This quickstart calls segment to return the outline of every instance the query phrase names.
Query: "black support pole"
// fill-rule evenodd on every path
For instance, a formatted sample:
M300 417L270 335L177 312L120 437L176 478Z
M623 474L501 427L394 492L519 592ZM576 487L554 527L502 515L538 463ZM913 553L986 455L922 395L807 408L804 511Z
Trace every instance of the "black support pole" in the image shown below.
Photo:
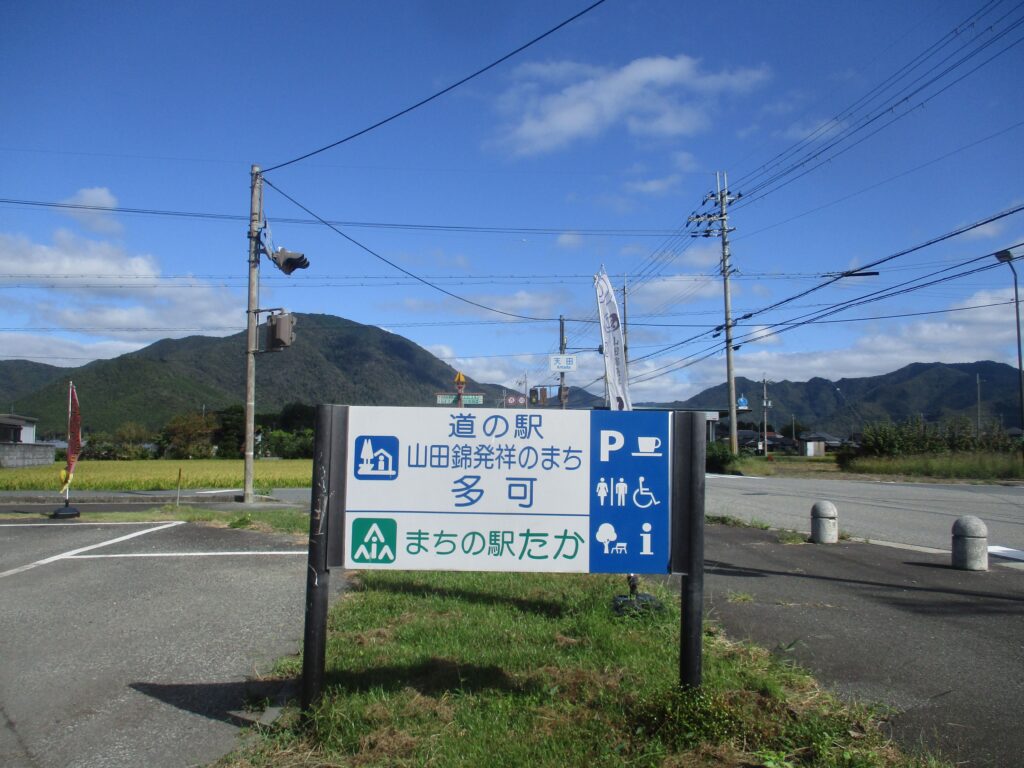
M672 517L672 572L682 574L681 591L680 687L699 687L702 682L702 631L703 609L704 529L705 463L705 417L698 413L673 412Z
M305 613L301 708L306 715L322 694L324 682L330 563L329 552L336 557L344 548L344 500L347 439L347 406L318 405L316 413Z

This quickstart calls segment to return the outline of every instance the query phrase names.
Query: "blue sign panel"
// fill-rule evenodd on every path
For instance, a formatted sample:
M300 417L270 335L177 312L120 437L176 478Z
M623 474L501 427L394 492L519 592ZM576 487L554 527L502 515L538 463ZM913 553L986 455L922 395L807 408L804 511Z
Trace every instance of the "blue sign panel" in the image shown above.
M354 474L357 479L364 480L394 480L398 477L399 457L399 442L398 437L389 435L360 435L355 439L356 455L356 460L354 464Z
M590 573L666 573L669 569L670 552L669 445L669 414L665 412L630 412L596 411L591 413L590 456Z

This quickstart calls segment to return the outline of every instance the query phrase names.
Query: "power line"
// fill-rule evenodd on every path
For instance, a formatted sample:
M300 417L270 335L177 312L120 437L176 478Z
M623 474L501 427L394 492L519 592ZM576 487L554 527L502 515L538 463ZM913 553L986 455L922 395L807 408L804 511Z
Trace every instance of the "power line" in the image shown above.
M816 213L909 175L983 143L1001 136L1006 133L1024 126L1023 120L997 132L960 147L900 173L887 178L839 198L759 229L734 237L735 241L755 236L769 230L792 222L805 216Z
M821 123L810 133L780 152L750 173L737 177L734 181L741 185L750 183L777 167L788 157L792 157L821 138L827 136L829 131L857 112L862 106L866 106L900 80L911 73L920 65L958 37L960 31L984 17L1000 0L989 0L980 9L976 10L937 40L875 85L853 102L829 119Z
M857 306L899 296L937 284L953 280L976 273L998 268L999 264L988 264L959 273L942 277L923 284L912 285L916 282L992 257L991 253L969 259L956 265L847 301L838 303L827 309L770 325L753 331L734 339L734 343L753 343L803 326L825 322L842 322L905 317L982 308L1010 304L1015 302L1001 302L965 308L954 308L932 312L904 313L876 318L859 318L830 321L824 318ZM722 351L724 345L720 343L642 374L632 383L644 383L700 362ZM707 334L699 334L695 339ZM1022 243L1010 247L1019 247Z
M867 263L848 273L841 273L818 285L769 305L753 312L749 313L751 317L762 314L810 294L835 283L852 273L870 269L904 256L945 241L1017 213L1024 210L1024 203L992 215L974 223L961 227L919 244L902 250L885 257Z
M598 0L591 5L493 62L437 92L396 113L346 137L290 160L264 169L264 174L296 163L345 143L365 134L413 111L429 103L494 68L544 39L603 4L607 0Z
M971 230L989 223L989 220L983 220L930 240L926 242L867 264L860 269L865 269L879 265ZM750 319L756 316L788 304L793 301L842 279L843 274L818 285L813 288L782 300L759 310L752 312L746 313L741 317L741 321ZM681 341L670 344L656 351L637 359L637 361L660 356L669 351L707 336L712 331L708 330L695 335ZM853 306L861 305L863 297L840 302L802 317L808 317L812 315L823 317ZM755 341L766 336L764 331L760 330L732 340L733 344L746 341ZM912 284L930 275L925 275L867 295L871 296L893 290L898 287ZM932 274L940 274L957 268L965 263L969 263L991 256L991 253L966 262L942 269ZM994 221L1023 209L1023 205L991 217ZM807 323L796 323L802 318L795 318L784 331ZM918 290L952 278L947 278L942 280L918 286L911 290ZM976 270L952 277L960 277L980 271L984 271L988 268ZM714 349L723 349L729 345L716 344ZM782 325L782 322L766 326L770 329ZM714 329L716 337L719 331L723 330L723 326L719 326ZM891 297L886 295L873 300ZM679 363L689 358L682 358ZM893 296L900 294L894 292Z
M740 180L740 184L751 183L760 176L770 175L746 190L747 198L739 207L751 204L769 194L768 188L775 185L771 191L776 191L856 146L898 120L902 119L989 63L1024 40L1020 38L1006 46L964 74L948 83L910 108L852 144L842 148L788 181L782 180L804 166L828 152L945 77L1023 24L1024 18L1019 18L987 40L982 38L1024 4L1020 3L972 39L896 93L889 102L868 113L854 124L833 133L832 128L842 125L843 120L889 88L890 82L895 83L918 67L917 59L923 57L922 62L953 39L959 34L960 26L917 57L904 67L845 110L819 126L814 132ZM829 142L816 150L810 151L780 170L772 172L786 157L797 153L819 139ZM919 86L914 86L962 51L974 45L973 49ZM983 17L990 10L991 2L959 26Z
M329 223L307 207L283 191L264 177L263 181L269 186L295 205L318 220L334 232L360 249L413 279L439 292L466 304L509 317L526 320L555 320L559 318L540 318L509 312L482 304L449 291L411 272L376 252Z
M560 235L569 233L585 237L663 237L673 235L675 230L583 227L570 226L558 227L532 227L386 222L349 221L327 219L327 223L344 227L359 228L480 234L544 235ZM203 219L219 221L248 221L247 215L110 206L4 198L0 198L0 204L57 209L182 218ZM320 226L325 221L317 218L274 218L274 223Z

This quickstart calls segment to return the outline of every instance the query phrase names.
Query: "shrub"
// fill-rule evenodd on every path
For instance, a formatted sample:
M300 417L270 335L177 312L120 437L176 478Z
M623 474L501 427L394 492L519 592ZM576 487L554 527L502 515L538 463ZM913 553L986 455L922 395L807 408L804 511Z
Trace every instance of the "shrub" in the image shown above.
M722 443L714 442L707 445L706 452L706 471L717 473L727 473L732 465L738 461L738 456L730 451L729 447Z

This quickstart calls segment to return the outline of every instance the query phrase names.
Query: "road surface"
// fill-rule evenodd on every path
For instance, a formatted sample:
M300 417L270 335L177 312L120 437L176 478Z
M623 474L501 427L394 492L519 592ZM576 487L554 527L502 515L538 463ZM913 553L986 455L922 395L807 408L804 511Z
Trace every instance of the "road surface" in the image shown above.
M746 521L760 521L777 528L810 531L810 509L816 500L829 500L838 508L840 530L858 538L948 550L951 546L951 528L957 518L964 515L977 515L987 524L990 544L1024 551L1024 486L877 482L830 479L766 478L708 475L706 482L706 514L710 516L731 516Z
M302 639L307 544L301 538L180 523L90 523L86 521L47 521L28 514L19 521L0 520L0 743L0 764L8 768L44 768L142 765L165 768L209 763L234 747L245 719L245 704L284 693L279 685L251 680L282 656L298 651Z

